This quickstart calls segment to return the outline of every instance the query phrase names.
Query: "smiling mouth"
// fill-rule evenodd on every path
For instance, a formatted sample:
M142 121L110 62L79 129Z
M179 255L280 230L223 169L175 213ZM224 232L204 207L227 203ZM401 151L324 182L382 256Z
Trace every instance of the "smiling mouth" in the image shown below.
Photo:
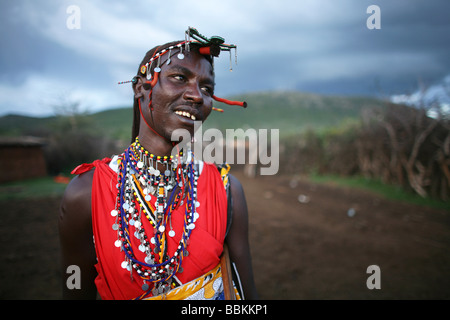
M182 116L188 119L194 120L195 122L196 118L196 117L188 112L186 111L177 110L176 112L175 110L175 114L180 115L178 116Z

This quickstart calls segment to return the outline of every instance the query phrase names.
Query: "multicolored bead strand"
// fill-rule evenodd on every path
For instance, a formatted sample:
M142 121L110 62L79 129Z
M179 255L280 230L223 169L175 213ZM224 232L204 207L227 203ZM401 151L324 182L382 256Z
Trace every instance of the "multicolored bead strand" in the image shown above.
M187 249L192 231L195 227L195 220L199 217L196 208L198 171L195 167L193 154L188 163L180 163L181 157L161 157L150 154L140 145L137 139L122 155L119 163L118 186L118 194L115 208L111 211L111 215L116 218L112 228L117 231L117 239L114 244L124 252L124 260L121 266L130 272L131 279L134 269L143 281L142 289L148 294L160 294L166 292L176 285L173 280L175 274L183 271L181 266L184 257L188 255ZM171 213L180 206L185 192L186 196L184 215L184 222L178 247L171 255L167 252L167 236L171 237L175 235L171 223ZM134 236L141 241L137 249L146 254L144 261L140 261L136 258L130 237ZM147 219L153 228L153 235L149 240L144 228L142 218ZM159 164L165 167L164 173L157 169ZM150 199L156 195L155 205L151 205ZM130 226L134 227L135 231L133 235L130 234ZM153 289L147 283L153 283Z

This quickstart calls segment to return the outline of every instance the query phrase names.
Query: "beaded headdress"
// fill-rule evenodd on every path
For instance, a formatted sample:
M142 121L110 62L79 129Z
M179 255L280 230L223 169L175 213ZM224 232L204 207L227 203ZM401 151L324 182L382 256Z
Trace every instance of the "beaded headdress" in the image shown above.
M234 50L235 56L235 63L237 63L237 46L233 44L226 44L224 38L217 36L213 36L209 38L201 34L195 28L189 27L185 32L185 40L154 53L152 57L145 63L141 65L138 73L147 79L147 83L153 88L157 84L162 63L169 64L171 63L171 58L177 53L178 53L176 57L181 60L184 59L184 52L189 52L191 43L199 46L199 53L206 56L210 56L213 62L214 57L218 57L221 51L226 51L230 52L230 72L232 69L232 55L231 51ZM214 100L230 105L235 105L247 108L247 102L233 101L212 95ZM135 83L137 82L137 77L135 77L130 81L119 82L119 84L130 82ZM213 110L223 112L223 109L213 108ZM164 61L161 59L167 55L167 59Z

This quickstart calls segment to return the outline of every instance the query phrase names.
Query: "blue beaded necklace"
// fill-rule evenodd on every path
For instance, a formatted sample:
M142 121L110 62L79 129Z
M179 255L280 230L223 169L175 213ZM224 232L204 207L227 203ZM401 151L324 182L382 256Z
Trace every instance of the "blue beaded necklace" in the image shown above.
M171 289L181 284L174 275L183 272L182 263L184 257L188 255L187 249L192 231L195 227L195 222L198 217L196 207L198 171L195 164L193 155L190 151L190 160L182 164L180 155L176 158L168 157L156 157L148 153L139 143L138 139L121 155L119 167L118 186L118 192L115 209L110 212L116 218L113 228L117 233L117 239L114 245L123 251L125 256L121 266L130 272L131 279L133 279L133 269L143 282L142 287L144 297L150 294L156 295L166 293ZM186 193L183 230L177 231L182 233L177 249L172 253L167 252L166 237L173 237L176 232L172 229L171 215L175 209L184 204L182 198ZM141 219L147 219L152 227L154 236L149 239L144 229ZM134 254L136 249L146 254L144 261L139 261ZM137 249L133 248L131 240L132 235L141 241ZM158 170L158 165L163 165L167 170ZM154 205L149 201L155 196L156 200ZM135 230L133 234L131 227Z

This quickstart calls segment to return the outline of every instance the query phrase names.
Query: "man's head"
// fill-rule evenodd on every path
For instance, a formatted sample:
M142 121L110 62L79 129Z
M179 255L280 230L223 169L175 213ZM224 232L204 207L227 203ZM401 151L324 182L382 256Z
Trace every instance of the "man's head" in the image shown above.
M139 114L153 132L169 141L172 133L176 128L185 128L193 134L194 121L205 121L212 109L214 90L215 85L212 59L208 56L200 54L198 45L191 44L189 50L180 51L172 49L171 53L159 57L152 62L158 62L146 66L145 62L141 64L133 85L135 96L135 108L139 108ZM174 43L170 43L155 49L160 52L160 51L172 47ZM155 48L148 52L146 56L154 56Z
M229 51L231 56L231 50L237 46L224 44L224 39L216 36L209 38L202 36L196 29L190 28L186 32L186 40L171 42L149 50L139 66L138 73L132 80L134 93L134 112L132 141L138 136L141 129L146 130L166 139L170 139L170 135L175 126L188 129L193 134L193 121L205 121L212 109L212 99L222 102L246 107L246 103L217 98L214 94L214 81L213 58L219 56L221 51ZM145 122L146 127L142 127L141 119Z

